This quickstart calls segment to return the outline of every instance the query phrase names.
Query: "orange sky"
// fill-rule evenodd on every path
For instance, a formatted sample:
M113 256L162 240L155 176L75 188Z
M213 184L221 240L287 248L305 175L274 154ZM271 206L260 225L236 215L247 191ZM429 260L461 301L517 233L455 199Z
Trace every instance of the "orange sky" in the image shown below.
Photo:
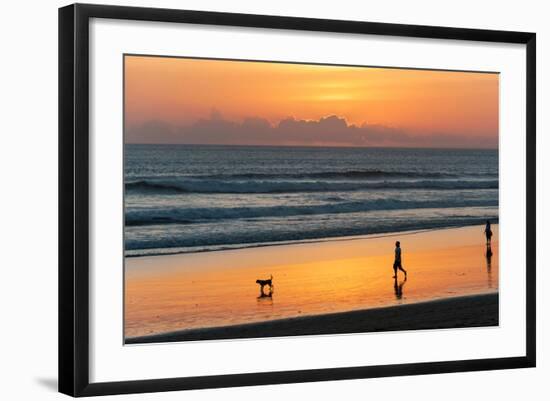
M126 124L129 129L151 121L160 121L176 126L192 124L200 119L209 119L213 110L219 111L223 119L238 122L251 117L266 119L273 125L289 116L299 120L317 120L332 115L343 118L351 125L374 124L401 130L417 136L446 134L464 136L497 138L498 134L498 95L499 75L493 74L355 67L323 66L258 62L246 62L176 58L125 56L125 100Z

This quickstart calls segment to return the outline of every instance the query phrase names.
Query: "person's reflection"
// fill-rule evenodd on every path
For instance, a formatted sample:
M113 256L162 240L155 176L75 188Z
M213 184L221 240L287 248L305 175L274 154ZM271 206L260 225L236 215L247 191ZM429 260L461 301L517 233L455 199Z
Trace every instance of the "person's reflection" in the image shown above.
M488 288L492 288L493 285L492 280L492 267L491 262L492 264L492 258L493 254L490 243L488 244L487 245L485 255L486 259L486 263L488 279Z
M401 281L399 283L397 277L394 278L394 292L397 300L401 300L403 296L403 287L407 280L407 279L406 275L405 278Z

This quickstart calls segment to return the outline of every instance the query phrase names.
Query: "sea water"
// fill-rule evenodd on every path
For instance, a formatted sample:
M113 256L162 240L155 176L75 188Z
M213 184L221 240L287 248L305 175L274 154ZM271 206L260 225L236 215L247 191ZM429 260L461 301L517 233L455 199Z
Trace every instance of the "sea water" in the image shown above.
M390 232L471 225L498 220L498 150L291 147L221 146L186 145L127 145L125 149L125 256L132 256L195 252Z

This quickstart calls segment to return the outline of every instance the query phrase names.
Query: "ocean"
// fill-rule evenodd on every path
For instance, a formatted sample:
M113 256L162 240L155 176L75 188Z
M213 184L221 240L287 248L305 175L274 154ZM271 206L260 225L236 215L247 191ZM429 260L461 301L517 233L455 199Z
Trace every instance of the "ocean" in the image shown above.
M125 149L125 256L136 256L197 252L381 233L482 224L487 219L498 222L498 150L370 148L282 147L182 145L140 145L126 144Z

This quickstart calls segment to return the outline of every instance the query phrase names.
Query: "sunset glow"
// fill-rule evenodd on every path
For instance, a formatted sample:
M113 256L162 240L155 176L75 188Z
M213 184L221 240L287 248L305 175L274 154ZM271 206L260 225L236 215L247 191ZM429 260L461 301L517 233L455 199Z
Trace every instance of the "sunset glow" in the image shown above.
M206 59L125 56L124 193L124 332L126 344L140 344L189 341L499 326L499 74Z
M437 146L459 147L472 141L480 147L498 147L498 102L499 74L397 69L211 60L176 58L125 56L125 117L127 142L166 143L171 141L196 143L197 139L187 140L176 132L170 135L142 128L152 123L178 131L179 127L189 127L200 121L221 121L241 124L249 120L263 125L264 129L277 128L281 122L290 119L318 122L331 116L338 118L348 127L374 129L379 137L389 129L394 135L391 140L380 140L380 145L403 146L415 146L417 138L451 136L450 140L442 139ZM306 135L315 136L309 132L290 138L275 132L266 144L309 144ZM327 140L326 135L310 142L315 145L361 145L360 141L351 141L345 138L338 139L338 130L334 130L335 139ZM262 138L245 137L238 140L239 144L262 144ZM213 130L204 128L200 136L207 143L214 143L220 139L209 139L208 133ZM364 145L377 144L374 139ZM405 140L401 136L415 138Z

